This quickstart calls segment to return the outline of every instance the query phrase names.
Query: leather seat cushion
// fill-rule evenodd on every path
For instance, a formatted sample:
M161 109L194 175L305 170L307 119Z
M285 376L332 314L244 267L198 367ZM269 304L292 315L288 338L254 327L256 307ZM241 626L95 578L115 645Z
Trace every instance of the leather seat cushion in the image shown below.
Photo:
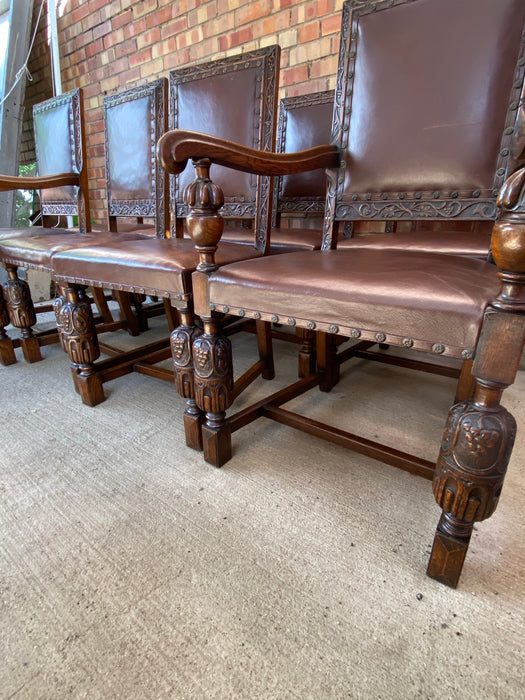
M82 234L72 232L66 229L48 230L44 228L44 233L34 235L36 229L32 229L33 235L0 241L0 260L14 264L52 272L52 257L55 253L66 250L96 245L104 245L115 241L122 242L133 239L148 239L149 236L133 232L127 233L123 232L117 233L108 231L100 232L93 232Z
M193 241L186 239L149 239L131 240L113 244L66 251L55 254L53 258L54 278L61 284L70 282L170 297L175 300L187 299L191 293L191 274L196 270L199 260ZM225 243L220 246L216 259L220 265L261 256L258 251L245 245Z
M67 233L71 233L71 230L64 228L43 228L36 226L32 227L14 228L4 228L0 229L0 241L15 239L17 238L30 237L43 234L43 233L53 235L63 235Z
M302 250L316 250L320 249L322 241L322 231L311 229L295 229L277 228L271 230L271 254L278 253L292 252ZM248 229L239 228L232 230L225 229L221 240L226 241L253 245L254 239L254 233Z
M496 266L483 261L465 257L423 253L356 249L291 253L232 265L216 271L210 278L210 300L220 312L225 305L233 315L241 308L246 316L313 328L344 335L436 352L455 357L466 357L475 348L486 303L496 296L500 287Z
M456 231L420 231L413 232L386 234L371 234L346 238L340 238L338 242L338 248L359 248L425 252L431 252L475 257L486 260L490 247L491 233Z

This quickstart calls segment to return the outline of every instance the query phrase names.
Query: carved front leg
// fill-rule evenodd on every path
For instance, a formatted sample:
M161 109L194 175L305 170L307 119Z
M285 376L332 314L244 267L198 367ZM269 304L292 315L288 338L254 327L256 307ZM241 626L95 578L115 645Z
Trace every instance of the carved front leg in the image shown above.
M472 400L458 404L452 408L444 435L434 481L434 494L443 511L436 533L428 569L428 575L453 587L457 585L474 522L488 518L496 508L514 441L516 427L514 419L500 404L504 389L514 382L524 347L525 329L525 168L513 174L505 183L498 198L500 214L492 233L491 249L501 283L499 294L486 309L471 375L475 378L475 388Z
M193 315L189 309L181 311L181 324L172 332L170 341L174 366L174 377L176 389L180 396L186 399L186 409L184 413L185 439L188 446L197 450L202 451L202 425L204 421L204 415L195 402L194 369L192 346L195 339L201 335L202 331L193 324Z
M29 362L35 362L42 359L38 340L34 335L32 327L36 322L36 314L32 300L29 286L26 281L19 279L16 266L10 265L6 265L6 269L8 274L8 279L4 285L4 294L11 324L15 327L20 329L22 337L20 341L24 357Z
M16 359L13 343L7 334L5 328L9 323L9 317L3 294L2 288L0 286L0 363L5 366L15 363Z
M204 319L204 333L195 339L193 347L195 398L198 407L206 413L206 422L202 429L204 459L218 468L231 458L231 433L229 425L225 418L225 413L233 401L233 373L231 344L228 338L218 333L218 325L214 320Z
M94 406L104 401L104 396L101 379L94 366L94 362L100 355L99 345L90 304L80 297L80 290L76 285L65 287L66 302L57 304L55 310L62 346L69 356L72 364L71 366L76 388L85 404Z
M452 407L445 432L433 484L434 495L442 510L427 571L428 575L453 588L457 585L472 533L474 522L483 520L491 516L497 506L514 441L516 430L515 420L505 408L466 401Z

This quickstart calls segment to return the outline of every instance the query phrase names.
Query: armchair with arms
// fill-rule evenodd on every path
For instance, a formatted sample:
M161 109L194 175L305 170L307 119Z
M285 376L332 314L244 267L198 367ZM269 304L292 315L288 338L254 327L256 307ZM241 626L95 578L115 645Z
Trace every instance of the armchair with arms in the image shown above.
M332 139L340 161L328 171L323 249L252 260L217 268L213 251L220 252L222 223L215 203L198 196L216 164L272 175L299 172L302 154L268 157L233 144L191 133L170 132L161 139L159 151L165 167L173 172L183 169L191 157L198 173L191 193L193 235L201 261L193 277L195 308L205 330L193 343L196 404L205 417L203 443L205 460L219 467L231 457L231 433L262 415L431 479L441 512L427 574L453 588L457 585L475 522L489 517L496 508L515 436L515 419L499 404L504 389L514 381L523 348L525 329L525 168L512 173L522 157L525 5L519 0L350 0L344 3ZM474 393L451 406L437 464L311 419L282 407L287 401L316 386L327 392L338 380L338 363L333 361L334 345L327 340L336 333L366 344L381 342L434 355L473 361ZM318 372L228 418L226 412L234 401L230 345L217 323L217 314L227 309L229 314L285 323L317 331ZM495 264L477 258L422 251L336 248L339 230L346 221L383 219L438 221L495 220L498 204L500 212L491 237Z

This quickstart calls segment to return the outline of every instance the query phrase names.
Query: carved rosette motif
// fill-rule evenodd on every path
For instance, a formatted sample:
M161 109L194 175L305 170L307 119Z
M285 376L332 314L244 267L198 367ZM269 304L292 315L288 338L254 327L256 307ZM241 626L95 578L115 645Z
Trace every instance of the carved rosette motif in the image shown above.
M194 386L194 368L192 350L193 341L202 334L202 330L194 326L181 325L172 332L170 340L174 369L174 378L176 389L180 396L187 399L192 399L195 397Z
M93 363L100 355L98 340L94 325L91 306L88 302L82 301L76 302L67 301L54 307L62 346L69 356L72 362L77 365L84 365Z
M233 402L233 381L231 344L228 337L203 334L196 338L193 344L193 352L195 395L197 406L206 412L215 414L224 412Z
M516 433L516 423L512 415L500 405L497 409L485 409L470 402L463 402L453 406L450 411L433 482L433 489L436 500L445 513L449 513L458 520L472 522L486 519L493 513L497 505Z
M5 301L8 309L10 322L14 327L22 329L31 328L36 322L36 315L30 292L30 288L26 281L17 279L8 279L4 284L4 288Z

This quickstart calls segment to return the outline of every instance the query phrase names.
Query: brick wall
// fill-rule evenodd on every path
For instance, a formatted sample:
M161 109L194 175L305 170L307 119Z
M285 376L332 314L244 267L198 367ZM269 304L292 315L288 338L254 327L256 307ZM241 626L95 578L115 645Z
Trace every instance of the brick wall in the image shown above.
M102 110L102 97L167 74L172 68L254 49L276 43L282 47L280 86L280 97L335 88L342 0L164 0L64 0L56 3L59 9L58 25L63 91L79 86L84 88L88 167L92 216L96 222L104 222L106 214ZM32 127L30 117L32 105L52 95L47 16L42 18L29 66L34 81L27 85L22 157L26 163L33 156L31 140ZM35 0L35 19L41 0Z

